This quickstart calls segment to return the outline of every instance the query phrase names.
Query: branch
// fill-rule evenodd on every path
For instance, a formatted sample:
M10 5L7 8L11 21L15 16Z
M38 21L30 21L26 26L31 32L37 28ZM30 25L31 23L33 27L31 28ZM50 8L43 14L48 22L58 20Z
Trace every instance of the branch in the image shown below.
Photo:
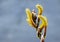
M41 41L39 42L44 42L44 38L42 34L41 39Z

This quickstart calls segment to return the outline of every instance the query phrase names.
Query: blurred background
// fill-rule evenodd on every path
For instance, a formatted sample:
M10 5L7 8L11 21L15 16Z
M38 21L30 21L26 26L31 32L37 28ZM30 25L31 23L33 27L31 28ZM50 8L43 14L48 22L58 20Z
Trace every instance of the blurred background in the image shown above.
M38 3L42 5L44 9L43 14L44 15L48 18L48 22L47 35L45 42L60 42L60 32L59 34L60 30L60 0L0 0L0 42L39 42L40 41L37 37L35 28L34 30L33 27L29 26L26 20L27 17L26 16L25 10L26 8L30 8L31 10L34 9L36 10L37 13L37 9L35 7L36 4Z

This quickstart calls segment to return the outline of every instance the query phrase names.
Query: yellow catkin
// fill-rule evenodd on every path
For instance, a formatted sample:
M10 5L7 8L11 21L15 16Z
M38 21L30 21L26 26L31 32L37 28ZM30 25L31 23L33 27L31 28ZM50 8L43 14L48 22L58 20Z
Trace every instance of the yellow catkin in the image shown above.
M42 15L43 9L43 7L41 5L37 4L36 7L38 10L38 16L37 17L41 20L39 21L43 21L42 22L39 27L40 29L48 26L48 22L46 17ZM26 11L27 19L26 19L30 26L34 27L35 28L38 26L33 22L32 15L32 14L29 8L26 8Z

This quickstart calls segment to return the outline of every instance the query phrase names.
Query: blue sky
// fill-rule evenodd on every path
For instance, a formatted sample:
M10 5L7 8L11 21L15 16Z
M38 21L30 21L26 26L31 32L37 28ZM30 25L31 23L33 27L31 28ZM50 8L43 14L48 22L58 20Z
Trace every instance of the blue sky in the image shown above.
M25 10L26 8L30 8L31 10L34 9L37 11L37 9L35 7L36 4L38 3L42 5L44 9L43 14L44 15L48 18L48 25L47 32L47 36L45 41L48 42L60 42L60 32L59 34L60 30L60 0L0 0L0 42L39 42L39 39L37 38L35 29L34 29L28 25L27 21L26 20L26 15Z

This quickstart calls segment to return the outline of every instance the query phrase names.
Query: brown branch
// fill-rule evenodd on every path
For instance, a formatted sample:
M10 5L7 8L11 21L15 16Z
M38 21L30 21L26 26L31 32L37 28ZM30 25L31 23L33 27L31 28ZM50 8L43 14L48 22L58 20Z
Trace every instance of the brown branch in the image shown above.
M42 34L41 39L41 41L39 42L44 42L44 38Z

